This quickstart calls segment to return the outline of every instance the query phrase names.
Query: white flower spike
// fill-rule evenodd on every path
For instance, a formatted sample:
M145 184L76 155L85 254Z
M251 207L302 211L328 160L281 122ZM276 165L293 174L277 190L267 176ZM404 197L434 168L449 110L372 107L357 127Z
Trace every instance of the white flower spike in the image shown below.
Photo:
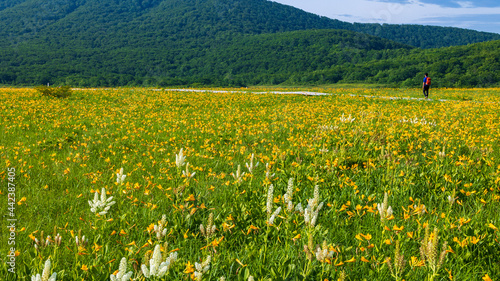
M88 202L91 208L91 212L95 213L101 216L105 215L108 212L112 205L113 205L117 202L113 201L112 202L113 196L107 198L105 188L102 188L101 192L101 196L100 200L97 192L95 192L94 198L91 202L90 199Z
M49 278L51 266L50 258L45 263L42 275L38 274L36 276L32 276L31 279L31 281L56 281L57 275L57 273L53 273Z
M156 277L163 277L167 273L171 266L177 259L177 252L171 253L167 259L163 262L161 262L162 257L161 250L161 246L156 244L152 257L149 261L149 268L144 264L141 265L141 269L143 274L145 278Z
M124 169L122 168L120 168L119 173L115 174L117 175L117 183L119 184L123 184L126 177L126 174L123 174Z
M176 155L176 165L179 169L180 168L185 164L185 160L186 158L183 153L183 148L181 148L179 153L177 154Z
M117 275L111 274L110 276L110 280L113 281L129 281L133 274L133 272L132 271L126 272L127 270L127 260L124 256L121 260L119 267L119 271L118 271Z

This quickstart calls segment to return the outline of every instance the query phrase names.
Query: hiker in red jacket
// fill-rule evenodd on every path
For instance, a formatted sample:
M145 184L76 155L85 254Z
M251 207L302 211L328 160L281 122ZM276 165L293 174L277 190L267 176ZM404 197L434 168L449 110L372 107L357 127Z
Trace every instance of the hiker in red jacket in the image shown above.
M432 78L428 77L428 73L425 73L425 76L423 80L423 93L426 99L428 98L430 85L431 85L431 79Z

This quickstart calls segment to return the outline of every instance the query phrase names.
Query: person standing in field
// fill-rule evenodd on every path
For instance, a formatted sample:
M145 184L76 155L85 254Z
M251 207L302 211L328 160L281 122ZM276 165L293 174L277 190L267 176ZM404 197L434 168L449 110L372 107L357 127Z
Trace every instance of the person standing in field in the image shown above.
M431 79L432 78L428 77L428 73L425 73L425 76L423 80L423 93L426 99L428 99L430 84L431 86Z

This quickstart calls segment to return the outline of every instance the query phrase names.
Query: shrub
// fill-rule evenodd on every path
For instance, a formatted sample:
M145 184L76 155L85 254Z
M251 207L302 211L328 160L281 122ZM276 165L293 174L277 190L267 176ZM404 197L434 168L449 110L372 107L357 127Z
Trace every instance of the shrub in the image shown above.
M48 87L50 86L39 86L35 88L35 89L43 95L41 96L47 96L59 98L66 98L72 95L72 91L70 86Z

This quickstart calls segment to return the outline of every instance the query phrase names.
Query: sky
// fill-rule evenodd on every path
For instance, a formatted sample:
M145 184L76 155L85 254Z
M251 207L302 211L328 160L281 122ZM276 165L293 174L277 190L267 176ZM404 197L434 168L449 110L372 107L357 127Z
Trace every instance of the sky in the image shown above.
M500 33L500 0L443 0L439 1L435 0L271 0L279 3L296 7L305 11L335 19L348 22L402 24L410 24L447 26L471 29L481 31Z

